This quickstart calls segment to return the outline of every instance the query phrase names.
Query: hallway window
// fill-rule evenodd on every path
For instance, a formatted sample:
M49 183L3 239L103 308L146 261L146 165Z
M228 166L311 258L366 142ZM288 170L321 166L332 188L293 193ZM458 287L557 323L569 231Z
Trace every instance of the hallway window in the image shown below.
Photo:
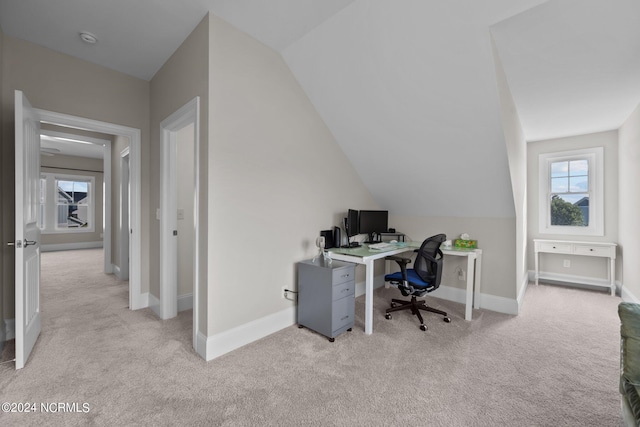
M89 176L63 175L43 173L41 181L41 194L40 199L41 205L39 223L43 233L93 232L95 228L94 195L94 178Z

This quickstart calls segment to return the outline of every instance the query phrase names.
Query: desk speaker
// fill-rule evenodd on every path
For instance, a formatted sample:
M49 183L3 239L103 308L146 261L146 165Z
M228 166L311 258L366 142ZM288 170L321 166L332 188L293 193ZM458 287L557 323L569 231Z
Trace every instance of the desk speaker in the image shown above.
M321 236L325 238L325 247L326 249L335 247L334 246L333 230L324 230L320 232L320 236Z

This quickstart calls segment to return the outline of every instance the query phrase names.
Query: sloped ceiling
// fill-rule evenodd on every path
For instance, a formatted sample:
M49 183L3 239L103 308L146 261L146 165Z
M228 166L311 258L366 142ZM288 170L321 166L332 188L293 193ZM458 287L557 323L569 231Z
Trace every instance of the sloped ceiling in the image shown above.
M639 0L468 0L446 1L402 0L184 0L109 0L0 0L0 26L6 34L149 80L209 10L281 53L281 54L380 206L395 213L429 216L513 217L514 212L490 40L493 36L528 141L617 128L640 101L638 10ZM100 41L94 46L83 45L77 36L81 29L95 33Z
M564 0L550 2L498 23L491 28L521 119L525 134L530 141L617 129L637 106L640 98L640 0Z

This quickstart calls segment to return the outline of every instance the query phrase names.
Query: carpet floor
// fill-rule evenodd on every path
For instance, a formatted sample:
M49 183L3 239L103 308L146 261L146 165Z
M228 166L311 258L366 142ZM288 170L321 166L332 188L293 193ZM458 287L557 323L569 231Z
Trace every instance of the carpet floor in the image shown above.
M453 323L444 323L439 315L425 314L428 331L419 331L417 319L407 312L396 313L390 321L383 318L389 299L400 297L396 289L377 289L374 298L374 335L364 335L364 298L356 298L356 327L332 342L308 329L291 326L207 363L192 350L192 311L181 312L177 318L161 321L148 309L129 311L127 284L101 272L102 250L44 253L42 259L42 333L25 368L16 372L12 363L0 365L0 402L35 403L36 410L29 413L0 413L0 425L28 426L48 425L359 426L620 426L618 298L603 292L548 285L529 285L520 315L514 316L474 309L474 321L464 321L464 305L429 296L428 303L449 313Z

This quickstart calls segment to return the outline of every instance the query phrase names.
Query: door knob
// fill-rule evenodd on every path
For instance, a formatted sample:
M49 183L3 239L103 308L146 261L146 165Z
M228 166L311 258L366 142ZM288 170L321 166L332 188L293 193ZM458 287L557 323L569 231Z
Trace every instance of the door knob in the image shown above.
M30 245L36 245L37 243L38 242L34 241L25 240L24 242L24 246L26 247Z

